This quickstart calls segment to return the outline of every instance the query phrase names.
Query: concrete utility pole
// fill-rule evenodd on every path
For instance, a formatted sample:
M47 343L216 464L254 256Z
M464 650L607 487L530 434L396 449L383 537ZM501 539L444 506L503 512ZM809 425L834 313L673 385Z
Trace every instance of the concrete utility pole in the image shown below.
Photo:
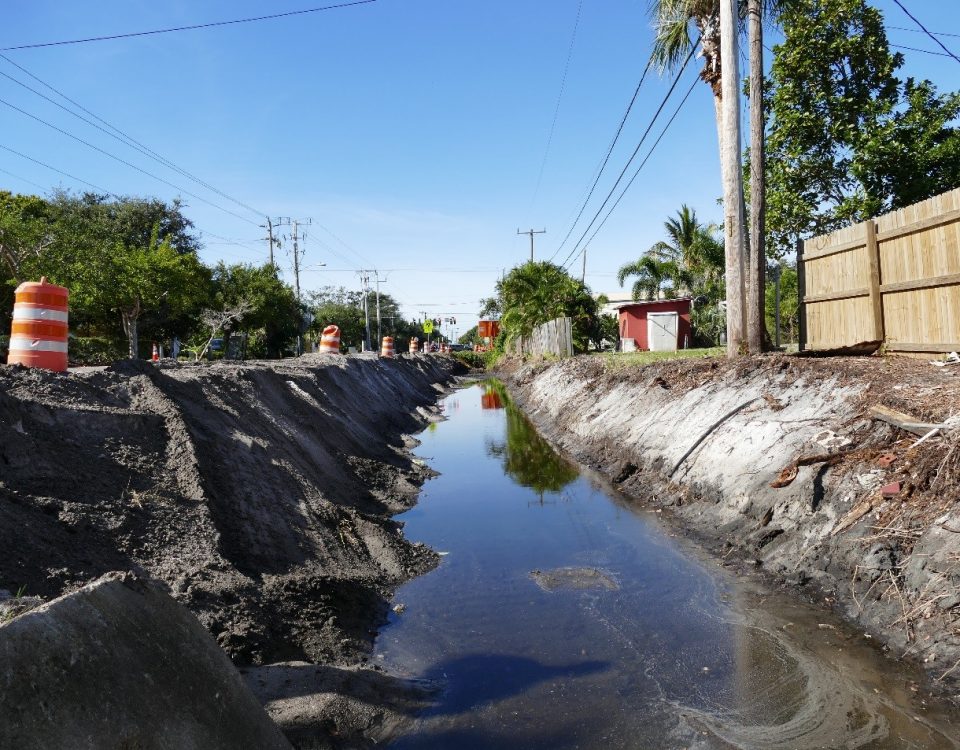
M376 309L377 331L377 341L382 342L381 318L379 288L380 282L387 282L386 278L380 280L378 271L374 269L376 288Z
M289 217L277 217L275 220L268 216L265 225L258 225L262 228L267 229L268 235L265 239L269 242L270 264L275 265L274 245L280 246L279 240L274 234L274 227L279 228L280 226L289 225L291 221Z
M530 261L533 262L534 258L534 234L545 234L546 232L545 228L539 231L535 231L531 229L527 231L521 232L518 227L517 231L517 235L525 234L530 236Z
M365 334L364 351L371 351L371 335L368 304L369 284L369 271L362 270L358 272L361 277L363 296L363 304L365 323Z

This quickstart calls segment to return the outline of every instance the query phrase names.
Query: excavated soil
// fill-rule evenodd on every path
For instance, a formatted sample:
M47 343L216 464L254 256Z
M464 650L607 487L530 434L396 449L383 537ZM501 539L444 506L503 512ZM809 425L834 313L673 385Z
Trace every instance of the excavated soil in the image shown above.
M409 436L437 417L435 403L461 366L448 357L402 357L395 360L317 355L283 362L160 367L144 362L125 362L106 369L62 374L0 366L0 590L45 600L76 589L110 570L131 570L163 583L174 597L194 613L238 665L299 664L352 665L364 661L395 586L435 566L438 557L425 547L407 542L392 516L412 505L429 470L412 461L408 449L417 442ZM312 746L329 746L314 737Z
M960 365L936 367L922 360L886 357L814 358L777 356L666 361L644 367L621 367L597 357L580 357L550 364L510 364L502 374L518 402L548 438L571 456L604 474L629 498L655 509L745 575L758 571L858 624L869 639L894 655L904 655L922 662L931 678L928 688L960 702L960 429L947 429L916 446L918 437L870 416L869 408L882 405L908 414L919 422L942 423L960 413Z

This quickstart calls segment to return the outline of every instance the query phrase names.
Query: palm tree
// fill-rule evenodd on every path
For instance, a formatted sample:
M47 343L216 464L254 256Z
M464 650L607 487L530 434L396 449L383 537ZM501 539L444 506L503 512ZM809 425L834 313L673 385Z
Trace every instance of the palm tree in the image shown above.
M662 295L669 298L684 290L697 295L707 288L715 288L723 273L723 246L713 235L714 228L700 223L694 210L684 204L674 217L669 218L663 223L667 241L656 242L638 259L621 267L618 273L618 279L621 287L629 276L636 276L632 289L634 299L656 298Z
M766 292L765 287L766 246L765 225L765 149L764 132L765 118L763 96L763 41L761 0L747 0L750 74L750 178L750 241L746 264L748 273L746 284L747 292L746 326L748 346L751 353L756 354L762 352L764 345Z
M751 250L748 263L743 250L742 229L742 185L738 190L735 184L740 174L738 135L731 133L726 139L731 147L724 157L723 76L721 33L721 0L652 0L651 10L656 32L651 61L662 69L675 69L686 57L693 44L690 33L691 24L697 29L703 66L700 77L711 89L713 95L723 183L730 188L732 200L725 194L725 226L727 230L727 280L735 311L744 295L741 270L746 264L750 275L750 321L748 337L753 351L756 335L762 342L764 245L762 221L763 201L763 181L756 182L757 170L751 169L751 209L753 213ZM762 48L760 38L760 9L773 16L788 0L737 0L740 7L746 2L750 17L751 59L751 153L762 165L763 153L763 120L760 87L762 80ZM728 351L735 354L743 321L731 320ZM731 78L731 90L736 91L739 85L735 69ZM728 8L731 0L723 0L724 9ZM758 314L751 306L758 304ZM730 155L737 152L736 160ZM737 109L731 106L731 114Z

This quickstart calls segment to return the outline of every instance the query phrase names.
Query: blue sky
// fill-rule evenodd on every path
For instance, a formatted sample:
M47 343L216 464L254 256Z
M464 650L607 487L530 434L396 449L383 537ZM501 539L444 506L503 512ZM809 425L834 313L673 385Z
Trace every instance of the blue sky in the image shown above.
M0 98L173 184L161 183L0 103L0 144L117 194L185 198L188 214L204 233L204 261L263 262L268 256L261 214L310 218L301 283L304 291L331 284L359 288L358 268L376 269L407 315L457 316L460 333L475 322L479 298L490 295L499 273L529 257L529 239L516 229L548 230L536 238L536 257L563 261L623 168L671 80L649 75L582 223L558 253L643 70L652 39L646 0L402 0L378 0L372 3L270 21L144 37L3 52L9 58L159 154L256 213L138 153L1 76ZM686 202L705 220L718 220L720 185L712 102L706 86L699 84L625 198L588 249L587 282L594 291L616 291L615 270L660 238L663 220ZM0 47L171 27L324 6L323 0L242 0L198 2L22 0L6 4ZM0 188L42 194L55 186L84 189L83 184L0 148ZM930 78L942 91L960 87L960 64L950 58L905 50L904 75ZM960 3L911 0L903 3L932 31L960 34ZM914 31L889 28L891 43L938 51L932 40ZM892 0L877 0L890 27L915 28ZM664 122L695 79L691 64L660 122ZM0 71L57 97L1 58ZM277 257L292 282L291 260L282 249ZM941 40L960 54L960 36ZM640 154L661 130L657 125Z

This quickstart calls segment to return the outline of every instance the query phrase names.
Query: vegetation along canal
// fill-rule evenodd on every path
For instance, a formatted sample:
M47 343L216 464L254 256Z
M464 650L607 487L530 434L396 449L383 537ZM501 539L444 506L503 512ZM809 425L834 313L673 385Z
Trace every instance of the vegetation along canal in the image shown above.
M885 657L866 638L820 610L797 603L760 582L738 578L675 537L656 515L629 505L614 492L557 455L510 402L501 384L491 381L461 389L443 402L448 419L424 432L418 454L441 474L425 486L419 505L402 516L408 538L426 543L444 555L438 569L404 586L396 596L397 611L377 641L376 659L393 672L438 684L435 702L391 748L414 748L960 748L960 721L950 709L917 696L920 674Z

